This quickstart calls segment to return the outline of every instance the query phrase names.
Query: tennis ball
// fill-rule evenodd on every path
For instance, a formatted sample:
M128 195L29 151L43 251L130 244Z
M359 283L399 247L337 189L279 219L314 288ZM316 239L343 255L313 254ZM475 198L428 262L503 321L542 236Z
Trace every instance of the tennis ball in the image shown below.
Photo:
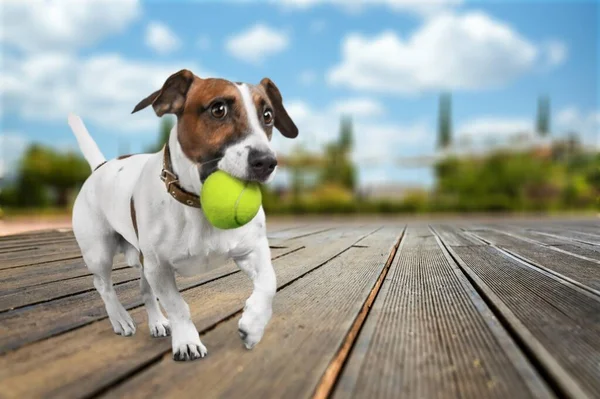
M261 192L258 184L254 182L247 182L236 178L220 170L212 173L205 181L201 190L201 205L206 217L213 226L222 229L232 229L240 227L251 221L258 212L260 208L262 199Z

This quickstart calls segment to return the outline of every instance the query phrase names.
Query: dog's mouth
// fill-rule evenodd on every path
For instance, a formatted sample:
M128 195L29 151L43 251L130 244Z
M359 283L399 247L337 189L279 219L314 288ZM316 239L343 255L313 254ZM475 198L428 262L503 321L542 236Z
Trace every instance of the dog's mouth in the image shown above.
M218 154L208 160L204 160L200 162L197 162L197 166L199 171L201 184L211 175L211 174L220 169L219 166L220 161L223 159L223 156Z

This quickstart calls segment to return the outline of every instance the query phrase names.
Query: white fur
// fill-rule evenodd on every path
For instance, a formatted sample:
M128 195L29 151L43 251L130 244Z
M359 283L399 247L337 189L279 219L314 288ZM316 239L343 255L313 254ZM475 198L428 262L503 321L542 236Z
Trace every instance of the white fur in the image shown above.
M71 113L68 118L68 122L74 133L84 156L92 169L92 170L107 160L104 157L94 141L89 134L82 120L77 116Z
M247 84L236 84L240 93L246 113L248 116L248 124L251 130L245 139L227 149L223 157L218 164L218 168L227 171L228 173L241 179L248 179L247 161L249 150L254 149L264 152L269 152L276 156L270 145L268 138L258 119L258 113L251 96L250 90ZM276 167L265 183L269 183L275 178Z
M130 266L139 266L138 255L140 249L144 257L141 281L142 296L147 310L150 330L153 336L164 336L171 333L173 354L181 353L185 360L203 357L207 352L192 321L189 308L176 287L174 272L189 275L205 272L231 258L253 281L254 289L247 301L239 325L240 334L246 347L250 349L261 339L272 312L272 302L276 289L276 280L270 257L270 251L266 235L265 216L262 207L254 219L245 226L230 230L219 230L210 225L201 210L183 205L171 197L159 177L162 167L163 151L155 154L136 155L120 160L111 160L94 172L84 184L75 202L73 212L73 230L87 266L94 275L94 284L104 300L109 318L115 332L122 335L132 335L135 331L135 324L116 296L110 275L114 253L124 252ZM198 167L185 156L178 141L176 126L169 137L173 168L180 180L180 185L188 191L200 193L201 185ZM78 117L70 115L69 122L78 138L83 153L92 167L97 166L102 156ZM229 151L229 161L221 162L219 167L230 173L240 170L248 162L235 151ZM252 132L244 145L270 149L268 140L258 138L256 132ZM133 195L135 204L140 240L136 237L130 214L130 199ZM156 296L167 313L168 320L162 315ZM241 94L249 96L248 88L240 87ZM258 130L252 118L249 125ZM247 114L257 118L256 111Z

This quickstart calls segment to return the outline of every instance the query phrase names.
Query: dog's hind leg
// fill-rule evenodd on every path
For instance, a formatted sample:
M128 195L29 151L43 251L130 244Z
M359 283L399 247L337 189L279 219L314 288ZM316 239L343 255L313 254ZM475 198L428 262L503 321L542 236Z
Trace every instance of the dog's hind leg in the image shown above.
M140 268L140 286L142 298L148 315L148 323L151 336L156 337L164 337L170 335L170 325L168 320L163 314L160 308L156 297L144 274L143 268L138 250L126 241L122 239L121 244L121 250L125 255L127 264L132 267Z
M115 333L124 336L130 336L134 334L136 330L135 324L130 315L120 302L114 289L111 277L111 273L113 264L113 258L117 250L119 240L119 236L114 233L107 233L99 237L86 234L86 232L79 232L74 229L79 244L83 255L84 261L88 268L93 274L93 282L95 287L100 294L105 306L110 321Z

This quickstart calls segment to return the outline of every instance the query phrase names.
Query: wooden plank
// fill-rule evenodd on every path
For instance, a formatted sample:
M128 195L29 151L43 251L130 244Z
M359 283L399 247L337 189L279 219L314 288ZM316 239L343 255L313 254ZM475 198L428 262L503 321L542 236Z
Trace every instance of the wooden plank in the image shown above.
M3 294L8 294L28 287L90 275L90 273L84 263L82 258L75 258L75 259L55 261L42 264L10 269L0 270L0 284ZM123 256L118 256L113 267L113 271L126 267Z
M105 397L145 398L151 395L159 397L179 396L182 384L191 392L200 392L207 397L244 397L307 398L311 397L328 365L335 355L381 273L392 249L399 237L401 230L397 228L382 230L369 237L368 243L360 241L361 248L353 247L285 288L278 295L274 308L274 316L262 342L251 351L246 351L242 346L236 333L237 319L232 319L218 326L203 337L209 348L210 354L206 361L195 362L183 368L167 356L138 375L129 379L117 388L106 392ZM164 384L165 379L172 383Z
M16 249L28 246L34 245L38 246L51 245L55 243L68 242L75 239L73 233L68 235L52 236L41 238L36 238L20 239L2 242L0 242L0 248L3 252L12 249Z
M561 280L540 272L517 260L506 256L494 247L446 247L458 262L462 270L466 272L506 321L512 332L518 336L520 341L535 358L538 365L543 368L545 374L550 375L561 395L576 398L600 397L600 369L597 364L600 357L600 302L597 297Z
M154 339L149 336L144 308L139 308L130 313L138 325L138 333L132 338L115 336L107 321L96 323L26 346L0 357L0 383L7 398L19 398L54 397L59 398L88 396L103 389L137 370L143 365L157 360L170 351L170 339ZM251 282L241 273L234 273L228 276L185 291L183 295L189 305L193 320L200 331L210 329L221 321L240 312L251 289ZM274 261L278 284L280 288L301 277L348 249L365 235L373 231L368 229L354 229L346 232L337 230L308 242L305 250L297 251Z
M553 272L560 277L565 277L582 285L600 293L600 264L594 260L588 260L574 256L565 251L561 251L557 250L553 247L545 247L527 242L517 238L509 236L505 234L493 231L478 231L473 234L504 249L510 253L519 257L534 265Z
M356 343L336 388L333 398L410 398L459 397L463 398L552 397L551 393L523 355L455 264L444 252L433 235L415 235L414 230L408 229L380 292ZM445 235L451 242L465 248L451 236Z
M35 249L27 251L12 250L12 251L6 253L0 254L0 266L6 263L15 262L23 260L34 259L45 255L50 256L50 255L74 251L79 253L79 248L74 239L60 243L57 243L50 245L39 246Z
M81 253L78 247L68 251L62 251L54 253L28 257L28 256L19 259L6 261L0 261L0 270L37 265L55 261L60 261L78 258L81 257Z
M568 239L574 241L579 241L591 245L600 246L600 236L579 232L568 230L561 228L535 227L533 230L540 233L552 236L555 236Z
M88 275L86 276L44 284L19 289L5 295L0 295L0 312L2 312L53 300L78 294L94 290L93 281L92 277ZM113 284L118 285L124 283L138 280L140 275L140 270L128 267L113 271L112 276Z
M502 225L486 225L485 227L497 232L508 235L523 241L550 247L555 250L578 256L582 258L594 261L600 261L600 246L595 246L555 236L546 235L528 230L524 227L517 227L504 224ZM518 246L523 245L518 241L513 239L512 244ZM477 232L481 232L480 228Z
M461 229L455 226L442 224L435 224L431 226L437 233L441 238L445 242L449 245L454 246L461 246L484 245L479 241L474 239L468 235L464 233Z
M34 239L42 239L50 237L54 237L54 238L67 235L73 235L72 230L68 229L65 230L61 229L54 229L50 230L44 230L31 232L19 233L17 234L0 236L0 244L2 243L14 241Z
M487 224L483 226L483 230L489 229L498 231L519 238L532 241L544 245L550 245L548 246L561 245L570 243L572 242L564 238L550 236L538 233L529 229L530 225L528 227L509 225L505 223L500 224ZM477 230L482 231L481 227Z

